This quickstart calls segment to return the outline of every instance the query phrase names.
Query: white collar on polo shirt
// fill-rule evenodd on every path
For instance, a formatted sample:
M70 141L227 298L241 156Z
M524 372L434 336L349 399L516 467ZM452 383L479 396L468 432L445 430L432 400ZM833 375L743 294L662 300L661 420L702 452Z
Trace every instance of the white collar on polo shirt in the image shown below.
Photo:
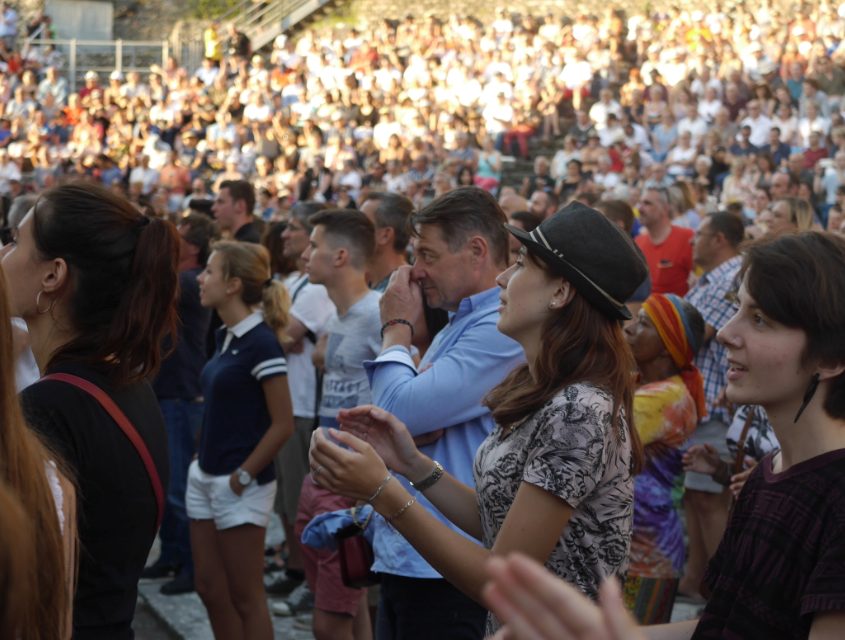
M221 353L225 353L229 346L233 337L241 338L249 331L263 322L263 312L256 310L232 327L227 329Z

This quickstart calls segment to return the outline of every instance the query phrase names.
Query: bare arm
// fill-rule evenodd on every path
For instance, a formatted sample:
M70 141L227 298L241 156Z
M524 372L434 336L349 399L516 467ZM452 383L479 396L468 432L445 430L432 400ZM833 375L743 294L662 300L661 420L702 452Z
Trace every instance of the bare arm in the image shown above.
M487 577L484 563L490 556L519 551L539 562L546 562L569 521L574 509L560 499L533 485L522 483L490 551L450 529L419 505L410 504L411 496L403 486L395 482L388 482L380 496L373 503L376 510L388 519L395 516L391 523L443 577L476 601L481 601L483 587ZM384 476L385 466L374 449L366 442L347 433L332 431L335 438L348 448L341 448L318 430L312 440L311 463L320 469L314 480L329 490L358 499L369 498Z
M474 489L466 485L447 472L432 486L423 492L425 496L445 517L472 537L481 540L482 532L476 493ZM409 479L418 483L426 479L434 468L434 463L430 458L420 453L421 458L415 470L409 473Z
M297 342L305 337L309 330L301 321L294 317L290 316L289 323L285 329L286 334L290 338L291 342Z
M271 419L271 423L264 435L250 454L240 466L254 477L262 470L274 461L275 456L293 432L294 425L293 420L292 405L286 376L276 376L262 381L262 386L267 406ZM233 473L230 479L230 486L237 495L241 495L244 489Z

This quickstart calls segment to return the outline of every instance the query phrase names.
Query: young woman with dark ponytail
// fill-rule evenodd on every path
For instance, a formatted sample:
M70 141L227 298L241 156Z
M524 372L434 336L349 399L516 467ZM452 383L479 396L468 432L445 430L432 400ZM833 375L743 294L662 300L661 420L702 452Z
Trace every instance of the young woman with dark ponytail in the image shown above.
M22 403L27 421L66 464L79 489L78 517L80 550L78 582L73 607L73 638L130 638L137 596L137 583L157 530L161 507L161 487L167 485L167 457L165 427L153 392L146 378L159 367L161 336L174 329L179 241L175 228L168 222L146 218L126 200L94 184L67 184L44 192L19 226L15 244L3 257L12 315L22 316L28 326L35 358L44 378L22 391Z
M216 639L272 640L273 630L263 584L264 538L276 491L274 458L293 431L293 412L287 380L287 363L281 344L285 342L290 298L282 282L272 279L269 254L263 246L244 242L224 241L215 244L204 271L198 276L201 305L216 309L224 325L217 332L215 353L204 369L201 378L205 409L198 456L189 469L186 506L190 524L196 589L206 607Z
M16 392L12 334L7 296L8 286L0 268L0 637L20 640L65 639L70 637L71 609L77 552L75 510L76 496L72 482L57 467L55 458L25 424Z

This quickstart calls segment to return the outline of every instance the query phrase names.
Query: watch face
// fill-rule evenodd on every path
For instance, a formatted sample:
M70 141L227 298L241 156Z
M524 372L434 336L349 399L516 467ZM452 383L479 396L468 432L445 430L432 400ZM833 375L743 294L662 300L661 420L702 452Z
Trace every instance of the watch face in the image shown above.
M240 484L245 486L249 484L252 480L251 475L247 471L243 470L238 473L238 480Z

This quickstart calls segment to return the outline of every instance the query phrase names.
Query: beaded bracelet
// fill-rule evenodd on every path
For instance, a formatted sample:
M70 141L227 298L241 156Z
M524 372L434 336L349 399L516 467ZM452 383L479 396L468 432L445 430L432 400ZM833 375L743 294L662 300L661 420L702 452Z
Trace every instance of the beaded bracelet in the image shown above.
M392 476L389 472L380 484L371 497L366 500L367 503L372 504L380 495L387 484L391 480Z
M404 514L417 500L415 495L396 512L392 515L388 517L385 517L385 521L390 524Z
M382 339L384 338L384 333L386 329L392 326L399 325L399 324L407 326L410 330L412 340L414 336L414 329L413 324L409 321L405 319L399 318L395 318L387 321L382 325L380 334Z
M418 491L422 492L428 489L441 479L444 473L444 468L436 459L434 462L434 468L428 476L418 482L411 481L411 485Z

